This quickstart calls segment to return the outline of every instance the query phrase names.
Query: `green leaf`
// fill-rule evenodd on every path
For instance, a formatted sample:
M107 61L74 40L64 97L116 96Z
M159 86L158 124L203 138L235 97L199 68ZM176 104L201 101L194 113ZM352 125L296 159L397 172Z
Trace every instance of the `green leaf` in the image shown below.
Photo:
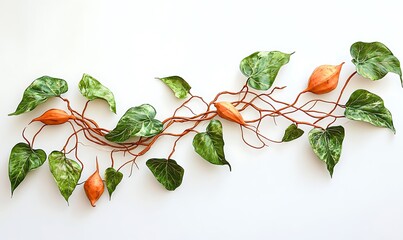
M391 130L395 133L396 131L393 124L392 116L390 112L384 105L382 98L368 91L363 89L359 89L352 93L347 103L346 104L346 108L344 114L348 119L360 121L367 122L375 126L387 128Z
M48 156L50 170L56 182L61 194L67 202L70 196L73 192L81 176L82 169L80 165L76 161L66 158L65 154L59 151L54 151Z
M294 53L288 54L278 51L264 52L256 52L245 58L241 61L240 65L240 69L243 74L248 78L248 84L253 88L259 90L265 90L269 89L272 85L281 67L289 62L290 56Z
M184 169L179 165L178 165L176 161L172 159L164 159L152 158L147 161L146 164L155 177L167 190L172 191L181 185L184 173Z
M16 110L14 113L9 114L9 116L14 115L18 115L23 113L28 112L36 108L40 104L46 101L52 97L59 96L64 93L67 92L68 88L67 82L65 80L51 77L47 76L43 76L35 80L26 88L24 92L23 97Z
M191 88L191 87L182 77L178 76L169 76L171 77L157 78L158 79L164 82L174 93L177 98L182 99L186 98L188 93Z
M218 120L212 120L207 127L205 132L196 134L193 140L193 145L196 152L203 158L209 162L213 164L220 165L228 165L231 172L231 166L227 160L226 162L224 151L224 143L222 129L222 123Z
M296 124L291 124L285 131L285 133L283 137L282 142L289 142L296 139L300 137L304 134L304 131L302 129L298 128Z
M161 132L163 128L163 124L158 120L155 119L156 111L150 104L144 104L139 106L130 108L126 113L122 116L117 125L112 131L105 135L106 139L113 142L123 142L127 140L131 137L136 136L150 137L155 135Z
M110 167L106 169L105 174L105 179L107 188L109 193L109 197L111 198L112 194L115 190L117 186L121 181L123 177L123 175L122 173L115 170L114 168Z
M31 148L28 144L24 143L18 143L12 148L9 159L9 177L11 185L12 195L14 191L18 186L24 179L30 170L35 169L39 167L45 162L46 158L46 154L43 150L39 149L35 150Z
M310 144L314 152L318 157L322 161L326 163L329 172L332 177L333 171L335 166L338 162L341 154L342 147L342 143L344 139L345 134L343 126L333 126L323 130L324 129L315 128L310 131L308 136Z
M111 111L115 113L116 113L116 106L115 99L113 94L108 88L103 85L97 80L91 76L87 74L83 74L83 76L78 86L80 91L83 96L92 101L93 100L98 99L102 99L108 102Z
M389 72L395 73L400 76L401 83L403 87L402 72L400 66L400 62L387 47L383 44L379 42L372 42L368 43L362 42L356 42L351 46L350 51L351 55L353 58L352 62L355 64L358 73L362 76L371 80L378 80L382 78Z

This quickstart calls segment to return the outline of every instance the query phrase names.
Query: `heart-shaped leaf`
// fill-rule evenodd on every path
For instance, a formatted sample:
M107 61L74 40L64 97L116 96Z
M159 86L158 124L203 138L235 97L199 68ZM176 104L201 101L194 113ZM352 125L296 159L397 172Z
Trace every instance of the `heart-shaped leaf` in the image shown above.
M111 111L115 113L116 113L116 106L115 99L113 94L108 88L103 85L97 80L91 76L87 74L83 74L83 76L78 86L80 91L83 96L92 101L93 100L98 99L102 99L108 102Z
M33 170L41 166L45 162L46 158L46 154L43 150L39 149L36 150L31 148L28 144L24 143L18 143L12 148L9 159L9 177L11 185L11 190L12 194L18 186L25 178L29 171Z
M169 76L171 77L157 78L158 79L159 79L165 83L174 93L177 98L182 99L186 98L188 94L191 87L182 77L178 76Z
M304 134L304 131L302 129L298 128L296 124L291 124L285 131L284 135L282 139L282 142L289 142L296 139L300 137Z
M61 194L67 202L69 198L73 192L81 176L82 169L80 165L75 161L67 158L64 153L58 151L54 151L48 156L50 170L56 182Z
M207 127L205 132L196 134L193 140L193 145L196 152L203 158L209 162L213 164L220 165L228 165L231 171L231 166L227 160L226 162L224 151L224 143L222 129L222 123L218 120L212 120Z
M172 159L165 159L151 158L146 163L147 167L150 169L154 176L167 190L172 191L181 185L184 173L184 169L179 165L178 165L176 161Z
M392 116L390 112L384 105L382 98L375 94L363 89L359 89L352 93L347 103L346 104L346 108L344 114L348 119L360 121L367 122L375 126L381 127L388 128L394 132L396 132L393 123Z
M163 124L158 120L155 119L156 111L150 104L144 104L139 106L130 108L126 113L122 116L117 125L112 131L105 135L106 139L113 142L123 142L127 140L131 137L136 136L150 137L155 135L161 132L163 128Z
M344 139L345 132L343 126L333 126L324 130L317 128L315 128L310 131L308 136L310 144L314 152L318 157L322 161L326 163L329 172L332 177L335 165L338 163L341 153L342 147L342 143Z
M355 64L358 73L362 76L371 80L378 80L382 78L389 72L395 73L400 76L401 83L403 87L402 73L399 60L395 57L391 51L383 44L379 42L372 42L368 43L362 42L356 42L351 46L350 51L351 55L353 58L352 62Z
M256 52L243 59L240 64L240 69L243 74L248 78L248 84L253 88L259 90L265 90L269 89L272 85L281 67L289 62L290 57L293 53L289 54L278 51L273 51L267 52L266 50L262 52Z
M52 97L59 96L64 93L68 91L68 86L66 81L62 79L55 78L47 76L43 76L35 80L26 88L24 92L23 97L17 108L15 112L8 115L18 115L32 110L45 101Z
M115 170L114 168L110 167L105 170L105 178L106 184L108 191L110 199L112 195L112 194L115 190L117 186L121 181L123 177L123 175L122 173Z

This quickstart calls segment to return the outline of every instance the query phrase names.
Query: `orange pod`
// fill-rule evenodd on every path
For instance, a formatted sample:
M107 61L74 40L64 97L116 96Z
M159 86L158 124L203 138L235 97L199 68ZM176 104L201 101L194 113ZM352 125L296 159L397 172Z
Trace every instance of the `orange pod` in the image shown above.
M236 108L229 102L217 102L213 104L215 106L217 110L217 114L221 117L230 121L238 123L242 125L245 125L245 122L242 116Z
M51 109L47 111L40 116L32 120L31 122L38 121L39 121L47 125L57 125L62 124L70 120L71 119L76 119L76 117L65 112L65 111L58 109Z
M309 79L308 87L307 87L305 91L307 92L311 92L317 94L324 94L329 92L333 90L337 87L340 73L341 71L342 66L344 62L339 65L322 65L316 68L313 72Z
M100 198L104 191L104 183L99 173L98 159L97 161L96 159L96 171L85 181L84 185L84 189L87 196L92 206L94 207L96 206L95 204L99 198Z

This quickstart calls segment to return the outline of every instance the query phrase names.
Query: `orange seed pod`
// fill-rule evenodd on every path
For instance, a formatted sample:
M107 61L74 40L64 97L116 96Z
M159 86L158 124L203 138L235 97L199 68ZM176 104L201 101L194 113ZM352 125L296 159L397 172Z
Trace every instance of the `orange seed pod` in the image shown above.
M217 102L213 104L215 106L217 110L217 114L221 117L230 121L238 123L242 125L245 125L245 122L242 116L236 108L229 102Z
M71 119L76 119L76 117L65 112L65 111L58 109L51 109L47 111L40 116L36 118L35 118L30 122L39 121L47 125L57 125L62 124L66 122Z
M311 92L317 94L322 94L327 93L333 90L337 87L338 83L338 81L341 69L344 62L339 65L322 65L316 68L313 72L309 79L308 87L307 87L305 91L307 92Z
M96 206L95 204L99 198L100 198L104 191L104 183L99 173L98 159L97 161L96 159L96 171L85 181L84 185L84 189L87 196L92 206L94 207Z

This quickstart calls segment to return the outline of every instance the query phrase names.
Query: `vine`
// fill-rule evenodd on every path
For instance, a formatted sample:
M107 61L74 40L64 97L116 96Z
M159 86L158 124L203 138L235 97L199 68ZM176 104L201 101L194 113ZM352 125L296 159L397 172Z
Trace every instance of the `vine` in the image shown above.
M103 128L93 119L87 117L86 112L92 100L101 99L107 102L111 111L116 114L116 105L113 93L96 79L85 73L78 86L82 95L88 99L81 110L73 109L68 98L61 96L69 90L66 80L45 76L35 79L25 90L22 99L15 112L9 115L18 115L32 110L52 97L57 97L65 103L65 109L50 109L32 121L38 121L44 123L30 139L25 134L26 127L22 132L23 142L18 143L12 148L9 160L9 176L12 194L29 172L42 166L47 159L52 174L61 194L67 201L77 186L86 163L79 156L79 144L84 139L94 145L103 147L110 152L110 166L105 171L103 180L101 175L96 157L96 171L84 181L84 190L93 207L103 193L105 184L110 197L123 178L122 168L135 165L139 158L151 150L158 139L167 138L173 140L172 148L167 158L151 158L146 161L147 166L158 181L168 190L174 190L181 185L185 170L172 158L176 150L177 144L185 135L193 134L193 145L195 152L208 162L217 165L227 165L231 171L231 164L225 159L223 129L220 119L224 119L239 125L242 139L247 146L257 149L261 149L273 143L289 142L302 136L305 132L299 127L304 125L312 128L308 134L309 143L317 157L325 163L331 176L340 158L345 132L344 128L336 124L339 119L343 118L370 123L375 126L387 128L395 132L391 114L384 104L382 98L364 89L358 89L353 92L346 103L342 104L341 100L345 90L357 74L372 80L379 80L390 72L398 74L403 85L400 62L384 44L377 42L366 43L358 41L352 45L350 50L356 70L345 80L336 100L332 101L316 98L303 102L299 99L306 93L323 94L333 91L337 87L341 70L344 63L337 65L322 65L315 69L309 79L307 88L300 92L290 104L275 97L286 87L272 86L281 67L288 63L293 53L289 54L277 51L265 52L256 52L243 59L240 64L240 70L247 78L240 90L235 92L224 91L219 93L210 101L191 93L191 87L183 78L176 76L158 78L170 88L177 98L185 100L175 110L171 116L161 121L156 118L156 110L149 104L144 104L130 108L126 111L112 130ZM48 156L43 149L34 149L35 139L46 126L65 124L70 124L72 131L61 148L51 152ZM282 139L273 139L264 134L262 123L267 120L276 121L277 117L289 120L290 124L285 130ZM258 144L245 138L245 131L252 133ZM191 104L201 104L203 111L199 113L192 109ZM117 156L130 156L129 161L117 161ZM199 125L204 122L208 122L206 131L199 130ZM318 108L318 103L326 105L331 110L325 111ZM236 97L237 101L224 101L228 97ZM175 130L177 125L185 126L181 131ZM344 114L338 115L336 109L344 110ZM255 112L255 117L249 117L248 112ZM185 110L188 114L182 114Z

